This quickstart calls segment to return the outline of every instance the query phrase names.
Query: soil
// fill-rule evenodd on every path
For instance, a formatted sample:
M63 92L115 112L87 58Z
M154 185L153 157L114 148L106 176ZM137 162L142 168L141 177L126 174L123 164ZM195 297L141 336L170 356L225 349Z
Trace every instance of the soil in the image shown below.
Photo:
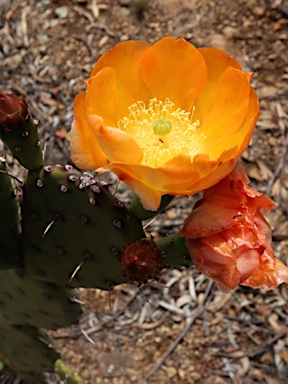
M240 0L236 1L216 0L116 0L72 0L0 0L0 70L1 76L0 93L13 92L26 98L33 116L39 120L41 143L45 150L45 164L69 163L69 131L73 117L73 100L78 92L85 89L85 80L99 57L118 42L133 39L155 42L164 36L183 37L196 46L212 46L221 48L239 61L246 72L255 71L252 83L260 99L261 112L252 141L241 159L253 186L273 199L278 205L271 215L274 224L273 243L275 253L284 263L288 264L288 169L287 165L288 131L288 51L287 43L288 0ZM157 286L149 285L141 289L133 285L119 286L110 293L92 289L80 291L85 310L80 325L51 333L66 362L90 384L105 383L137 383L266 384L288 383L288 325L287 286L283 285L271 292L240 287L234 292L225 295L194 269L188 270L173 269L165 272ZM165 235L179 229L185 216L189 211L189 201L177 198L176 203L147 228L148 233ZM122 200L129 201L130 192L121 185L117 192ZM21 171L12 157L7 154L12 169L21 177ZM6 372L0 383L20 383ZM108 174L108 181L115 186L115 178ZM48 383L57 383L57 379L51 374ZM7 151L0 145L0 155Z

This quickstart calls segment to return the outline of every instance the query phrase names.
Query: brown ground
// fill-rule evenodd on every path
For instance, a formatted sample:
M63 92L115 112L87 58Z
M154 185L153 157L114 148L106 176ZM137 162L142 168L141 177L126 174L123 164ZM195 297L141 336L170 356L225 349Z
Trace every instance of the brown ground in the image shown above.
M66 135L71 123L73 99L79 90L85 89L84 82L96 60L108 49L120 41L131 39L142 39L153 43L165 35L185 38L196 46L215 46L221 48L239 60L246 71L254 71L253 84L260 99L262 110L252 142L243 157L244 166L254 186L274 199L279 204L272 214L275 225L274 246L276 256L288 263L288 168L285 164L287 160L288 134L288 60L287 33L288 0L200 0L119 0L115 1L103 0L58 0L0 0L0 70L1 76L0 93L12 91L26 97L34 117L40 120L42 145L46 144L46 163L64 163L69 161L69 143ZM288 382L288 346L287 327L288 323L287 286L283 285L277 290L270 292L240 288L230 294L221 293L195 270L185 271L172 270L163 275L160 283L170 288L148 286L141 292L134 286L119 287L112 293L110 309L106 292L85 289L80 295L86 306L80 326L54 332L55 341L62 351L65 360L91 384L102 383L192 383L217 384L226 383L245 384L260 383L275 384ZM172 233L181 223L188 211L187 202L180 200L148 228L150 232ZM128 200L127 190L119 188L120 198ZM49 383L57 383L52 376Z

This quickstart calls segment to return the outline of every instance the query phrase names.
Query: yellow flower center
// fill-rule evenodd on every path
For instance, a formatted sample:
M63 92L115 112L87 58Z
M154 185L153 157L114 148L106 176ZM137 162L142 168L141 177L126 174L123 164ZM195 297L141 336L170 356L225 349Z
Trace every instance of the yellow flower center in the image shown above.
M153 132L158 135L165 135L171 132L172 128L172 121L169 119L162 117L154 121L153 128Z
M147 107L144 102L140 101L133 104L128 108L129 112L129 116L122 119L118 122L118 127L131 136L143 151L143 157L142 164L152 167L156 167L163 166L167 161L180 154L193 155L197 148L197 142L195 139L195 133L197 128L200 124L198 120L193 123L191 122L192 114L180 108L176 109L174 104L169 98L163 102L155 98L150 100Z

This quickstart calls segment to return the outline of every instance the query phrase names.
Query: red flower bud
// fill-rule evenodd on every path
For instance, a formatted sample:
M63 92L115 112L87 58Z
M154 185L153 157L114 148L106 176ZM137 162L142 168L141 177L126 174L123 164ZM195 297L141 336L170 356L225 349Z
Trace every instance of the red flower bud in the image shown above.
M11 131L18 128L18 126L22 125L27 119L29 115L28 111L28 107L24 99L19 97L14 94L0 94L0 131L3 130L7 132Z
M121 260L122 268L123 273L130 279L134 281L144 282L152 278L156 278L159 274L162 268L163 268L161 264L162 257L161 253L154 242L147 239L142 239L128 245L124 250L122 254Z

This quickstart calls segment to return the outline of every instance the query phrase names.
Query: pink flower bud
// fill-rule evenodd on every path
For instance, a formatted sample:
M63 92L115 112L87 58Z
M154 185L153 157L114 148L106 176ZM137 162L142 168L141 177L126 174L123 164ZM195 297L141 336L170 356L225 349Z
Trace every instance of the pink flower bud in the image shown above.
M269 290L274 289L280 284L284 282L288 283L288 267L273 256L271 228L267 220L268 212L275 207L275 203L261 193L248 186L249 180L240 164L237 165L232 172L212 187L204 191L202 199L197 202L193 210L186 219L181 235L186 237L186 243L191 259L195 262L197 269L210 278L217 282L219 288L226 292L240 285Z
M27 119L29 115L28 110L27 104L26 104L25 100L19 97L14 94L0 94L0 131L4 130L4 131L8 132L18 128L18 126L22 125Z

